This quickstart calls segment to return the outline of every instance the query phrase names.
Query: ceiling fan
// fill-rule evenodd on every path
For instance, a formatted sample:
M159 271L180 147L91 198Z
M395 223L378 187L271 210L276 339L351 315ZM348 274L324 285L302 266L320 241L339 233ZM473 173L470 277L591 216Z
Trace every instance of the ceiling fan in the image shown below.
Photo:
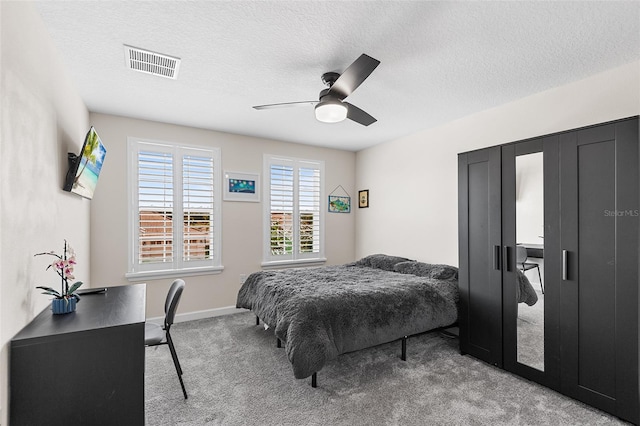
M310 105L315 105L315 115L319 121L330 123L340 122L347 118L365 126L369 126L378 120L354 105L343 100L359 87L381 62L365 54L363 54L355 61L341 74L334 72L328 72L322 75L322 82L329 87L320 92L318 101L307 101L271 104L254 106L252 107L257 110Z

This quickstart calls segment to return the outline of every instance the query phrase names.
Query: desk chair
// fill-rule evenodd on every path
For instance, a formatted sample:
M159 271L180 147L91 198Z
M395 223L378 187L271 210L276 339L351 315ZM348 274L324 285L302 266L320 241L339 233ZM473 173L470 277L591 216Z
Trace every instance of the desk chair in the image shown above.
M188 398L182 377L183 372L181 368L173 342L170 333L170 328L174 321L175 313L186 282L181 279L176 279L172 284L167 295L165 303L165 317L163 326L147 322L145 324L145 346L151 346L168 345L171 353L185 399Z
M533 269L537 269L538 274L542 292L544 294L543 282L541 277L539 265L536 263L530 263L526 262L527 258L528 258L527 251L526 247L518 245L516 245L516 260L517 264L520 268L523 273L529 270Z

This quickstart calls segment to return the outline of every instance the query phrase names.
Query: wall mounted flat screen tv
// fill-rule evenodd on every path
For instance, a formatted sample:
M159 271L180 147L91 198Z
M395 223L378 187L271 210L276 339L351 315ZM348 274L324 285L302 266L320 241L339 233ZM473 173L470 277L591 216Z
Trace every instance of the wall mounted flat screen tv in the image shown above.
M92 199L102 167L104 159L106 154L106 150L101 140L93 126L92 125L86 136L80 155L75 155L73 152L68 154L69 169L66 176L64 190L75 193L85 198Z

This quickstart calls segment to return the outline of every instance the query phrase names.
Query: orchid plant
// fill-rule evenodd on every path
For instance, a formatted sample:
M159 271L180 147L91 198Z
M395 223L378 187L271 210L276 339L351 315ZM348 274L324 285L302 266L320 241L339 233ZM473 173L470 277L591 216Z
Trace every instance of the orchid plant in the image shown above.
M35 254L34 256L47 255L55 257L55 261L49 265L46 269L53 268L60 277L61 279L61 291L59 292L51 287L39 286L35 287L44 290L42 294L52 295L57 299L64 299L75 298L77 302L81 298L74 292L83 284L80 280L70 286L69 283L75 279L74 273L74 266L76 263L76 257L73 249L65 239L64 242L64 250L62 256L52 251Z

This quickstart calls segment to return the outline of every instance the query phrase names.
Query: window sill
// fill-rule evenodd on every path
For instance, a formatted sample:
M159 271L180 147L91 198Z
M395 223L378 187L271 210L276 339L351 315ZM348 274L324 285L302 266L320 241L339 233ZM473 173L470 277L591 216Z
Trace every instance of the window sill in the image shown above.
M223 266L216 266L212 267L191 268L183 269L174 269L150 271L134 272L126 273L125 276L129 281L142 281L148 279L179 278L190 276L220 274L224 268Z
M286 260L278 261L271 261L263 262L261 265L263 269L274 269L287 267L294 266L298 266L302 267L307 266L313 266L324 263L328 260L325 258L311 258L309 259Z

